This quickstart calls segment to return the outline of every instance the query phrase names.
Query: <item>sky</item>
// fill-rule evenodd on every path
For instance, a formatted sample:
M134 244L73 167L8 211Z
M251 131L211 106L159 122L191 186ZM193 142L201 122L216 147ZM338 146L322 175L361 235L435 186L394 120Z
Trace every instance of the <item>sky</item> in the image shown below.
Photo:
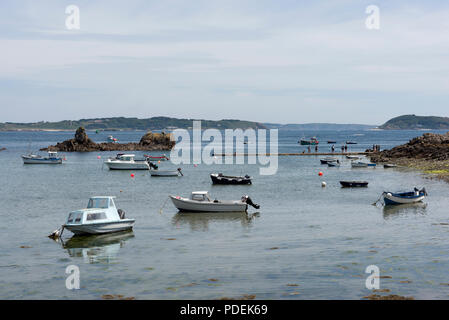
M145 118L156 116L207 119L237 119L279 123L299 123L318 122L380 124L395 116L406 114L449 116L449 0L431 0L359 1L353 0L317 1L283 0L126 0L89 0L49 1L1 0L0 5L0 122L27 122L119 116ZM79 7L80 30L68 29L66 24L68 4ZM366 10L372 4L379 8L379 29L368 29L365 22L372 14Z

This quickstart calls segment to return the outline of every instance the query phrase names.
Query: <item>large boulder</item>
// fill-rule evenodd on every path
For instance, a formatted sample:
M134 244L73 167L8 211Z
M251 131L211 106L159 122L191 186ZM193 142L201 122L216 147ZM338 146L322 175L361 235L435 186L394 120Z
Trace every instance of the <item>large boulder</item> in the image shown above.
M82 145L88 144L93 141L89 139L84 128L83 127L79 127L76 131L75 136L75 142Z
M449 160L449 132L445 134L426 133L419 137L413 138L407 143L379 153L371 156L371 160L375 162L387 162L391 160L403 158L411 159L434 160Z

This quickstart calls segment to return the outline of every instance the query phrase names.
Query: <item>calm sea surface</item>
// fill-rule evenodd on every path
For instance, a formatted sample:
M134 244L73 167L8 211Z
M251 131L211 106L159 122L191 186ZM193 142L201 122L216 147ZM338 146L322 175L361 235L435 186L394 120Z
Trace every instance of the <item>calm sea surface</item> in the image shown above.
M0 147L7 147L0 155L0 299L100 299L105 294L117 294L138 299L214 299L224 297L238 298L246 294L256 295L256 299L360 299L372 292L365 288L366 266L377 265L381 273L380 287L396 294L418 298L445 299L449 297L449 258L447 247L449 240L449 184L424 178L421 173L408 170L375 168L351 169L349 161L343 159L341 168L321 167L318 156L300 157L280 157L277 175L261 176L257 165L181 165L185 177L173 178L153 178L146 172L136 172L133 180L129 171L108 171L101 163L114 153L66 153L67 160L62 166L23 165L20 155L72 137L72 132L0 132ZM75 239L67 229L61 242L53 241L46 236L64 223L69 211L85 207L89 197L95 195L114 195L118 206L137 221L133 232ZM379 143L384 148L391 148L423 133L418 131L307 132L279 131L279 152L300 152L305 149L296 143L303 135L310 136L316 135L321 142L320 151L330 151L326 140L355 140L358 144L350 147L350 151L360 151ZM246 193L262 207L258 210L251 208L248 214L179 214L171 202L165 202L169 194L188 196L193 190L208 190L213 198L238 199ZM424 205L389 209L371 205L384 190L399 191L416 187L426 187L429 194ZM212 171L230 174L248 174L254 177L251 186L212 186L209 175ZM143 132L88 133L95 141L104 141L111 133L122 142L139 140ZM80 268L81 290L67 290L65 268L75 264ZM338 180L368 180L370 187L362 189L341 189ZM159 167L179 167L169 163L162 163ZM327 182L327 188L320 187L322 180Z

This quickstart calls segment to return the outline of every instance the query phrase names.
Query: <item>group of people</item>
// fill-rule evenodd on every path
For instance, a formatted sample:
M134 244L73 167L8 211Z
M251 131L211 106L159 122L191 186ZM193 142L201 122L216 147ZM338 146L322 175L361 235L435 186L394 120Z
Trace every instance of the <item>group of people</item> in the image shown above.
M348 148L348 147L347 145L343 145L342 144L341 149L342 154L343 152L347 152ZM336 146L332 145L331 150L333 152L335 152L335 147Z
M373 150L372 148L373 152L380 152L380 145L373 145Z

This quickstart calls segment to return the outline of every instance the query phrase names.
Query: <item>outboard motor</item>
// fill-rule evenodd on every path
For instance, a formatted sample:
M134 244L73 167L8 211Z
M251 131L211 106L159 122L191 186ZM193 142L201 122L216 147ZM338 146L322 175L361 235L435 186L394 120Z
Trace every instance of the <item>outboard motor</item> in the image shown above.
M151 160L148 160L149 166L155 170L159 169L157 168L159 167L155 164L151 162L149 161Z
M255 208L255 209L259 209L260 207L260 205L254 203L251 198L247 195L246 195L242 197L242 202L246 202L249 205Z
M426 196L428 196L428 194L424 186L419 192L422 193Z
M120 219L125 219L125 211L121 210L123 209L119 209L117 210L119 215Z

